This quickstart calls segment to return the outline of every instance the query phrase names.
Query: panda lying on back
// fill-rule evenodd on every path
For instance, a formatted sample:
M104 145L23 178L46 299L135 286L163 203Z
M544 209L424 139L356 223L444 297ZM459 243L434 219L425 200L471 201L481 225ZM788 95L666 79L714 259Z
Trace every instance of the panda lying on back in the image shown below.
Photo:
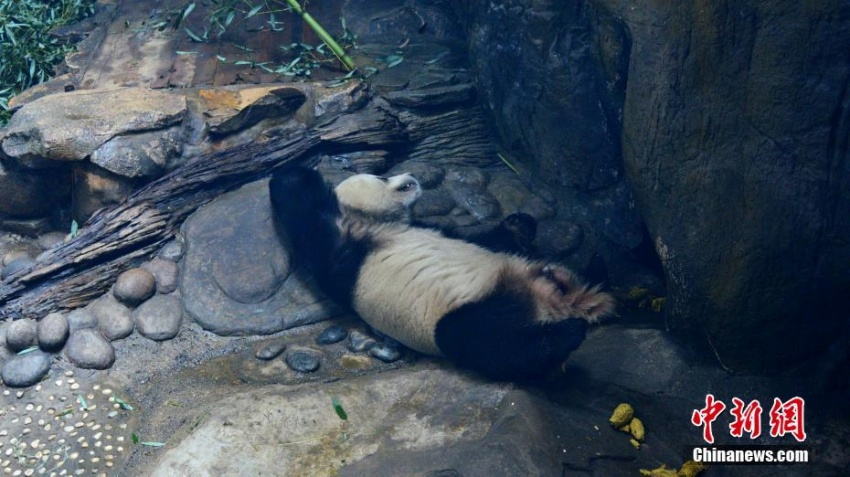
M315 170L299 167L276 170L269 184L273 211L290 244L293 259L305 261L320 288L334 300L350 307L372 327L417 351L436 356L446 356L458 364L495 379L526 379L540 377L562 363L584 339L587 325L614 311L614 297L585 285L568 269L490 250L462 240L448 238L437 231L409 225L409 207L421 194L419 185L409 174L385 178L361 174L345 180L334 191Z

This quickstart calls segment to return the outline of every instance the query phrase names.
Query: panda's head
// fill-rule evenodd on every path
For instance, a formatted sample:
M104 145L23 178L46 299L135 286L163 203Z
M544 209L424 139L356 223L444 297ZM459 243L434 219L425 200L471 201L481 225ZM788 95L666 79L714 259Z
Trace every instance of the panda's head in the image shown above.
M334 189L340 204L346 212L352 212L361 214L372 219L387 221L409 221L410 206L422 195L421 188L417 180L409 174L396 175L388 178L367 174L360 174L347 178Z

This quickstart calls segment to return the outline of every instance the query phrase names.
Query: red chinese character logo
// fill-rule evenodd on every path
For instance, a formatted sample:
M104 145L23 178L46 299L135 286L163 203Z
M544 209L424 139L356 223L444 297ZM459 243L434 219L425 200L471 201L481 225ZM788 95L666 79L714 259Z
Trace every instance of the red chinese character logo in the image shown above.
M779 398L774 398L774 402L769 414L770 418L770 436L777 437L783 436L787 433L791 434L799 442L803 442L806 438L806 434L804 428L804 400L800 397L795 397L788 400L783 403Z
M726 406L723 402L715 400L713 394L706 394L706 404L704 408L699 410L694 410L691 419L692 424L696 426L704 426L703 431L703 437L706 442L710 444L714 442L714 439L711 425L721 413L725 410Z
M740 438L745 431L750 434L750 439L755 439L761 435L761 417L763 409L757 400L753 400L744 408L744 401L736 397L732 397L733 407L730 411L735 419L729 426L731 436Z

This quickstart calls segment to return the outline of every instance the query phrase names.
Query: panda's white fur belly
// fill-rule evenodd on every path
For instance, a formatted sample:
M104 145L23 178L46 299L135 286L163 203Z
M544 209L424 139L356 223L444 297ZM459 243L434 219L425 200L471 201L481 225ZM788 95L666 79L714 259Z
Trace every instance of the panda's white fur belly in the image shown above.
M378 235L378 246L364 261L355 287L353 304L356 312L372 326L414 350L431 355L442 355L435 341L434 331L439 320L448 313L465 304L479 300L495 287L500 277L515 257L493 253L470 243L447 238L434 231L405 227L403 232Z

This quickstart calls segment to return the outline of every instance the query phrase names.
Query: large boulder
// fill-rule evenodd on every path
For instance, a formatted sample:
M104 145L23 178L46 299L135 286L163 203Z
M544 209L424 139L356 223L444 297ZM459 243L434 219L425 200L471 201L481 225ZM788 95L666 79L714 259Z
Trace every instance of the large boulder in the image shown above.
M641 210L665 268L670 295L666 305L668 327L706 344L729 369L758 372L786 369L826 349L846 319L837 308L839 291L850 287L850 273L845 265L850 261L850 171L847 158L847 139L850 135L850 61L846 47L850 42L850 4L836 0L814 4L776 1L727 4L611 1L601 2L626 22L632 41L623 123L624 160Z
M3 153L11 157L25 160L42 158L69 161L84 159L111 139L128 133L163 129L181 122L188 108L185 97L142 88L123 88L104 91L84 90L46 96L26 104L14 114L9 123L2 142Z
M629 218L638 206L664 267L669 289L666 311L669 328L685 336L733 370L760 372L786 369L826 349L845 320L836 313L837 291L850 287L850 274L844 266L850 257L850 197L846 139L850 133L849 75L850 5L837 0L808 4L773 1L728 4L602 0L575 2L516 0L496 3L470 0L460 3L469 26L471 55L478 68L479 85L504 143L528 158L524 163L540 181L559 186L559 203L569 199L571 189L582 191L592 206L572 207L571 220L579 220L586 210L605 220L588 218L607 239L626 248L635 244ZM627 177L637 197L624 190L620 177Z
M184 224L182 229L187 245L180 278L180 288L187 313L205 329L220 335L268 334L328 318L339 311L327 299L316 295L290 269L290 259L273 226L267 181L259 181L224 195L194 213Z

